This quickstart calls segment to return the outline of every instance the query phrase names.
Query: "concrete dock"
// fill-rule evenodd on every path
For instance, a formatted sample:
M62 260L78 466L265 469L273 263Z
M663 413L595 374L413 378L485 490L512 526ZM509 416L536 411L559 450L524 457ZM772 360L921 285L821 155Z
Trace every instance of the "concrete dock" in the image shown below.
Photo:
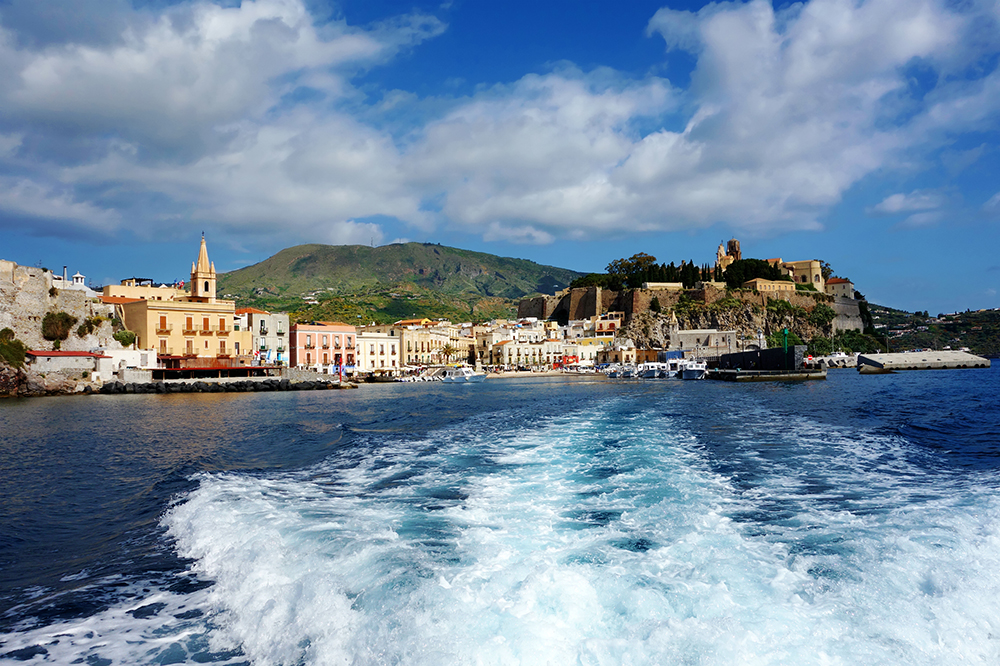
M821 380L827 378L827 371L823 369L803 369L785 371L781 370L753 370L731 369L717 369L709 370L707 377L711 379L733 382L795 381Z
M992 365L989 359L965 352L957 351L922 351L911 352L876 354L863 354L858 356L858 372L864 374L882 374L905 370L950 369L981 368L988 368Z

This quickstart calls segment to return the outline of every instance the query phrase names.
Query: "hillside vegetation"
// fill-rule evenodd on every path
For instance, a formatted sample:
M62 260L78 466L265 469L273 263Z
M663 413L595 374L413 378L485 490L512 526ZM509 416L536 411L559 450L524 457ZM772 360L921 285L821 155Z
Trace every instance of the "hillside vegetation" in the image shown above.
M482 298L513 299L536 293L550 294L565 287L582 274L571 270L541 265L534 262L426 243L405 243L376 247L360 246L302 245L288 248L257 264L222 275L219 279L219 293L233 296L242 304L275 304L323 295L340 296L362 294L381 288L411 285L421 291L452 295L476 295Z

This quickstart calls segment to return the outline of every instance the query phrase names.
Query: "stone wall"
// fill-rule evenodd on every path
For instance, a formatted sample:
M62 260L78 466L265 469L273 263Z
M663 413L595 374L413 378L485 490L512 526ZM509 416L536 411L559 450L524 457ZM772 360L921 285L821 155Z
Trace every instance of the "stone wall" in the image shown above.
M82 291L67 289L53 289L52 273L36 267L22 266L10 261L0 260L0 329L11 328L19 339L31 349L52 349L53 343L43 338L41 329L43 316L49 312L66 312L78 320L66 341L61 341L61 349L69 351L87 351L99 347L120 349L121 345L113 339L111 321L106 321L93 333L81 338L76 334L76 327L85 319L96 316L101 316L109 319L114 316L113 306L108 306L89 298Z

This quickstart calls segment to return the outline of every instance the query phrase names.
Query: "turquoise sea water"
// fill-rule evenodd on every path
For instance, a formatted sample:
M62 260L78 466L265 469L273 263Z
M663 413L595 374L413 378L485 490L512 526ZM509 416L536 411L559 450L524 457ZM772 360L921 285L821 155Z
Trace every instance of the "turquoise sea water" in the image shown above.
M836 370L825 383L736 385L712 382L510 379L469 386L390 384L339 392L110 396L0 402L0 662L101 664L939 664L1000 662L1000 370L864 376Z

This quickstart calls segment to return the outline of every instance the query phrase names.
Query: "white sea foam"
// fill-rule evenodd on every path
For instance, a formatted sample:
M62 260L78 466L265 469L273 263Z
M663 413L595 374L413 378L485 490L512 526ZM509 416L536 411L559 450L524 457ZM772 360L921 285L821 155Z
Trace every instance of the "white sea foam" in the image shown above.
M475 421L413 441L379 441L361 460L336 459L297 474L209 474L163 518L177 549L212 586L191 595L157 595L170 609L141 621L122 608L53 630L73 636L49 650L50 657L84 657L88 631L107 643L100 655L117 663L154 663L165 654L182 654L191 662L195 649L264 666L283 664L900 664L997 663L1000 659L1000 507L992 477L929 477L898 438L831 428L803 418L786 419L746 404L725 457L748 481L720 472L706 442L679 417L657 416L653 406L624 417L610 405L537 424L481 428ZM163 622L182 605L206 612L199 620ZM40 634L18 634L3 650L41 642Z

